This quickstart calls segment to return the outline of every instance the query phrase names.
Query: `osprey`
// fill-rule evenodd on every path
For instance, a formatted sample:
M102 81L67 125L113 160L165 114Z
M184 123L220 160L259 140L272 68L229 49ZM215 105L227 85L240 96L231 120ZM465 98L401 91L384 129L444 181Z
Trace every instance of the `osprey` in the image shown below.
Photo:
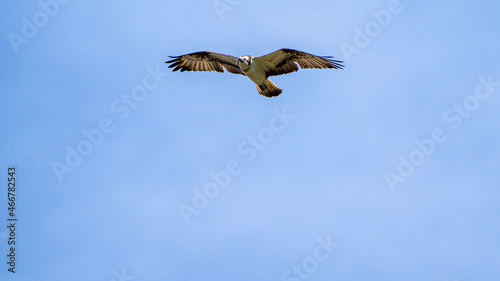
M304 69L343 69L342 61L333 60L331 56L318 56L303 52L291 49L281 49L272 53L260 57L246 56L235 57L208 51L198 52L177 56L171 56L172 60L165 62L170 63L169 68L174 68L173 71L215 71L223 73L225 68L229 73L244 75L255 83L259 94L270 98L281 94L283 91L267 78L271 76L276 76L291 73L299 70L299 66Z

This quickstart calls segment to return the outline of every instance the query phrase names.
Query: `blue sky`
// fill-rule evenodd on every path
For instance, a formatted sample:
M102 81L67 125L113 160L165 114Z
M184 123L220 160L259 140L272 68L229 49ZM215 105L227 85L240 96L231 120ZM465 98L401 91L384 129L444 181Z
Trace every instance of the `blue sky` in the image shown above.
M324 280L495 280L500 274L500 174L500 125L500 75L498 2L342 1L247 1L243 0L145 1L108 1L96 2L43 0L29 3L5 2L0 16L1 143L0 248L1 280ZM207 50L234 55L263 55L284 47L345 60L345 70L306 70L270 79L285 91L281 96L270 99L261 96L247 77L225 73L171 73L164 63L171 55ZM16 274L7 272L7 168L13 166L17 169Z

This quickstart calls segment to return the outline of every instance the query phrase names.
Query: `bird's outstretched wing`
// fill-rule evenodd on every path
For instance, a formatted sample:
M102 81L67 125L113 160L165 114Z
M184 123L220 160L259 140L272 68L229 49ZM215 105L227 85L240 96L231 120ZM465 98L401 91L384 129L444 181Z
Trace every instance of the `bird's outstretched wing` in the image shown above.
M281 49L274 52L263 56L254 58L254 59L264 70L267 77L281 75L291 73L299 70L299 66L303 69L309 69L313 68L320 69L343 69L342 61L333 60L331 56L318 56L303 52L291 49Z
M180 70L181 72L186 71L211 71L224 72L224 68L229 72L235 74L239 74L244 75L241 71L238 65L238 59L235 57L208 51L201 52L197 52L183 55L179 56L171 56L172 60L165 62L170 63L169 68L174 68L173 70L174 72Z

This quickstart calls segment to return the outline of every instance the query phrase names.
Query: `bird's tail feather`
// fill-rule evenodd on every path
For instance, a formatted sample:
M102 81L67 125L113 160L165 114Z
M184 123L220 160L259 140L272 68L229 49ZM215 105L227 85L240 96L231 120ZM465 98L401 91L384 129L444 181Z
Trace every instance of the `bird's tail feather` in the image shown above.
M265 80L263 84L257 85L257 89L260 95L262 95L270 98L273 97L278 96L283 92L282 89L281 89L272 82L269 80Z

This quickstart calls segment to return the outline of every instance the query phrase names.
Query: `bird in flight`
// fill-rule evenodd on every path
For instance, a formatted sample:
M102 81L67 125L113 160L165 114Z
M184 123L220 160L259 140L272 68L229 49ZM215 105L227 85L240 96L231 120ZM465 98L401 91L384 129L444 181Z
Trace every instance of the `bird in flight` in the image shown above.
M299 70L299 66L303 69L343 69L342 61L333 60L332 56L318 56L296 50L284 48L274 52L260 57L246 56L236 57L207 51L191 53L179 56L171 56L172 60L167 61L169 68L174 68L173 71L215 71L223 73L225 68L229 73L244 75L255 83L259 94L270 98L280 95L283 91L267 78L271 76L276 76L291 73Z

